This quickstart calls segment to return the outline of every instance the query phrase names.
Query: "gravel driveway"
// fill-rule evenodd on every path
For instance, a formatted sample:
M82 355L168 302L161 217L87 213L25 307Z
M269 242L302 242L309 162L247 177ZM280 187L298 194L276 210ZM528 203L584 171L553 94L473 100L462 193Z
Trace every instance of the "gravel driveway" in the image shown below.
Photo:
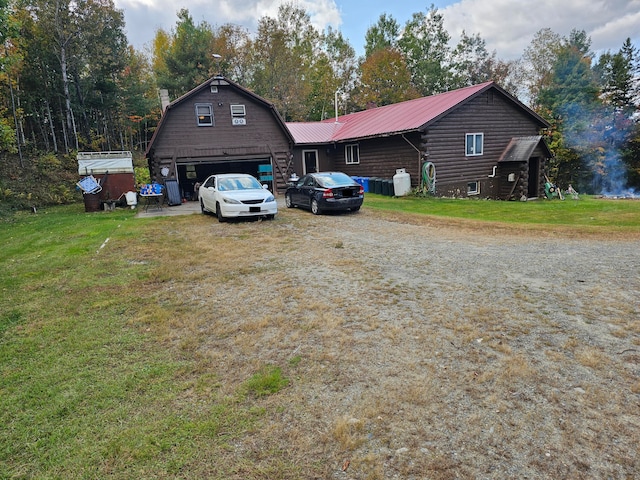
M234 463L265 448L310 472L307 478L385 479L454 478L640 478L640 408L640 241L636 238L576 238L569 232L540 231L379 213L365 209L356 214L314 216L305 211L284 209L275 221L220 224L212 217L198 217L194 233L210 232L211 251L217 251L215 275L189 286L197 320L189 328L201 338L200 351L219 369L224 391L230 392L262 364L282 365L291 382L286 390L264 401L269 413L268 427L237 442L228 460ZM236 255L227 259L223 246L234 244ZM226 278L225 289L215 288L214 278ZM237 248L247 254L238 261Z

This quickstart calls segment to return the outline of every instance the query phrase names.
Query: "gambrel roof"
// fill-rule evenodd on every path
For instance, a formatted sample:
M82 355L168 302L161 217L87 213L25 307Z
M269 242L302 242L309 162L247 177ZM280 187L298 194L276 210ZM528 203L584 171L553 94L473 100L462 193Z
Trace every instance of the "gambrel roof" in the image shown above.
M215 87L224 86L233 89L244 96L263 106L270 111L273 116L275 121L281 128L290 141L293 142L290 131L287 129L284 121L272 102L267 100L235 82L221 76L214 76L206 81L173 101L168 105L163 113L155 131L152 137L146 152L147 158L153 151L155 142L160 133L164 128L169 112L183 103L187 102L201 91Z
M548 127L548 123L541 117L493 82L492 81L430 96L340 116L336 119L329 119L319 122L290 122L286 124L294 139L296 144L316 144L340 142L397 135L423 129L487 90L494 89L501 93L542 127Z

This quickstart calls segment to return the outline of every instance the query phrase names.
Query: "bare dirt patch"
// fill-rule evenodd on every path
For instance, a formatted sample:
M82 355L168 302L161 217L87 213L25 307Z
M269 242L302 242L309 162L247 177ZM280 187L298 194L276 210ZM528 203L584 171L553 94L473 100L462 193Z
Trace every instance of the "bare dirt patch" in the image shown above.
M170 346L198 360L193 376L215 374L208 400L232 395L242 383L264 365L280 366L291 382L283 391L254 402L267 411L260 428L230 442L220 463L228 466L224 478L446 479L451 478L640 478L640 274L639 238L577 238L568 231L550 231L376 213L365 209L356 214L316 216L300 210L283 210L275 221L220 224L209 216L193 216L170 232L178 245L188 241L189 260L157 282L157 296L180 314L155 329Z

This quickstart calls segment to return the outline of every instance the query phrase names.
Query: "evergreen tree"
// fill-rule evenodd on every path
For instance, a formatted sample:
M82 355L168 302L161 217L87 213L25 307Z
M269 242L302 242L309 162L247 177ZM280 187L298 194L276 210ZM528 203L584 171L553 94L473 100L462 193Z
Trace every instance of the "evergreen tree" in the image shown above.
M560 185L572 185L583 191L593 191L593 173L603 161L602 152L603 138L593 127L600 121L598 115L600 111L599 90L591 70L590 40L583 31L574 30L568 39L564 39L556 57L549 83L541 89L538 99L539 110L552 124L550 131L550 145L555 154L551 167L551 174Z
M365 58L367 58L372 54L378 50L382 50L392 48L396 48L400 34L400 27L396 20L390 15L384 13L379 18L377 23L373 26L369 27L365 35Z
M157 30L153 45L153 64L159 88L167 89L172 100L186 93L207 79L213 69L214 61L212 48L213 38L213 31L209 24L205 22L196 25L187 9L181 9L178 13L178 20L174 31L170 34L161 30Z

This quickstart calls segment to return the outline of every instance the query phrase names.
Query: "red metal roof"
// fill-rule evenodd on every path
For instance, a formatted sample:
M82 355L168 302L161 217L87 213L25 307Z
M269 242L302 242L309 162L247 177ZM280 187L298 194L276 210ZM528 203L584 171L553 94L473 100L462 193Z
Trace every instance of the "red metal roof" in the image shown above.
M323 143L330 142L331 140L341 128L342 124L334 122L291 122L286 124L296 143L304 143L308 144L313 143Z
M362 138L393 135L416 130L440 117L463 103L480 92L494 85L493 81L480 84L426 97L416 99L341 116L337 119L330 119L320 122L295 123L291 122L286 124L295 140L296 144L329 143Z

